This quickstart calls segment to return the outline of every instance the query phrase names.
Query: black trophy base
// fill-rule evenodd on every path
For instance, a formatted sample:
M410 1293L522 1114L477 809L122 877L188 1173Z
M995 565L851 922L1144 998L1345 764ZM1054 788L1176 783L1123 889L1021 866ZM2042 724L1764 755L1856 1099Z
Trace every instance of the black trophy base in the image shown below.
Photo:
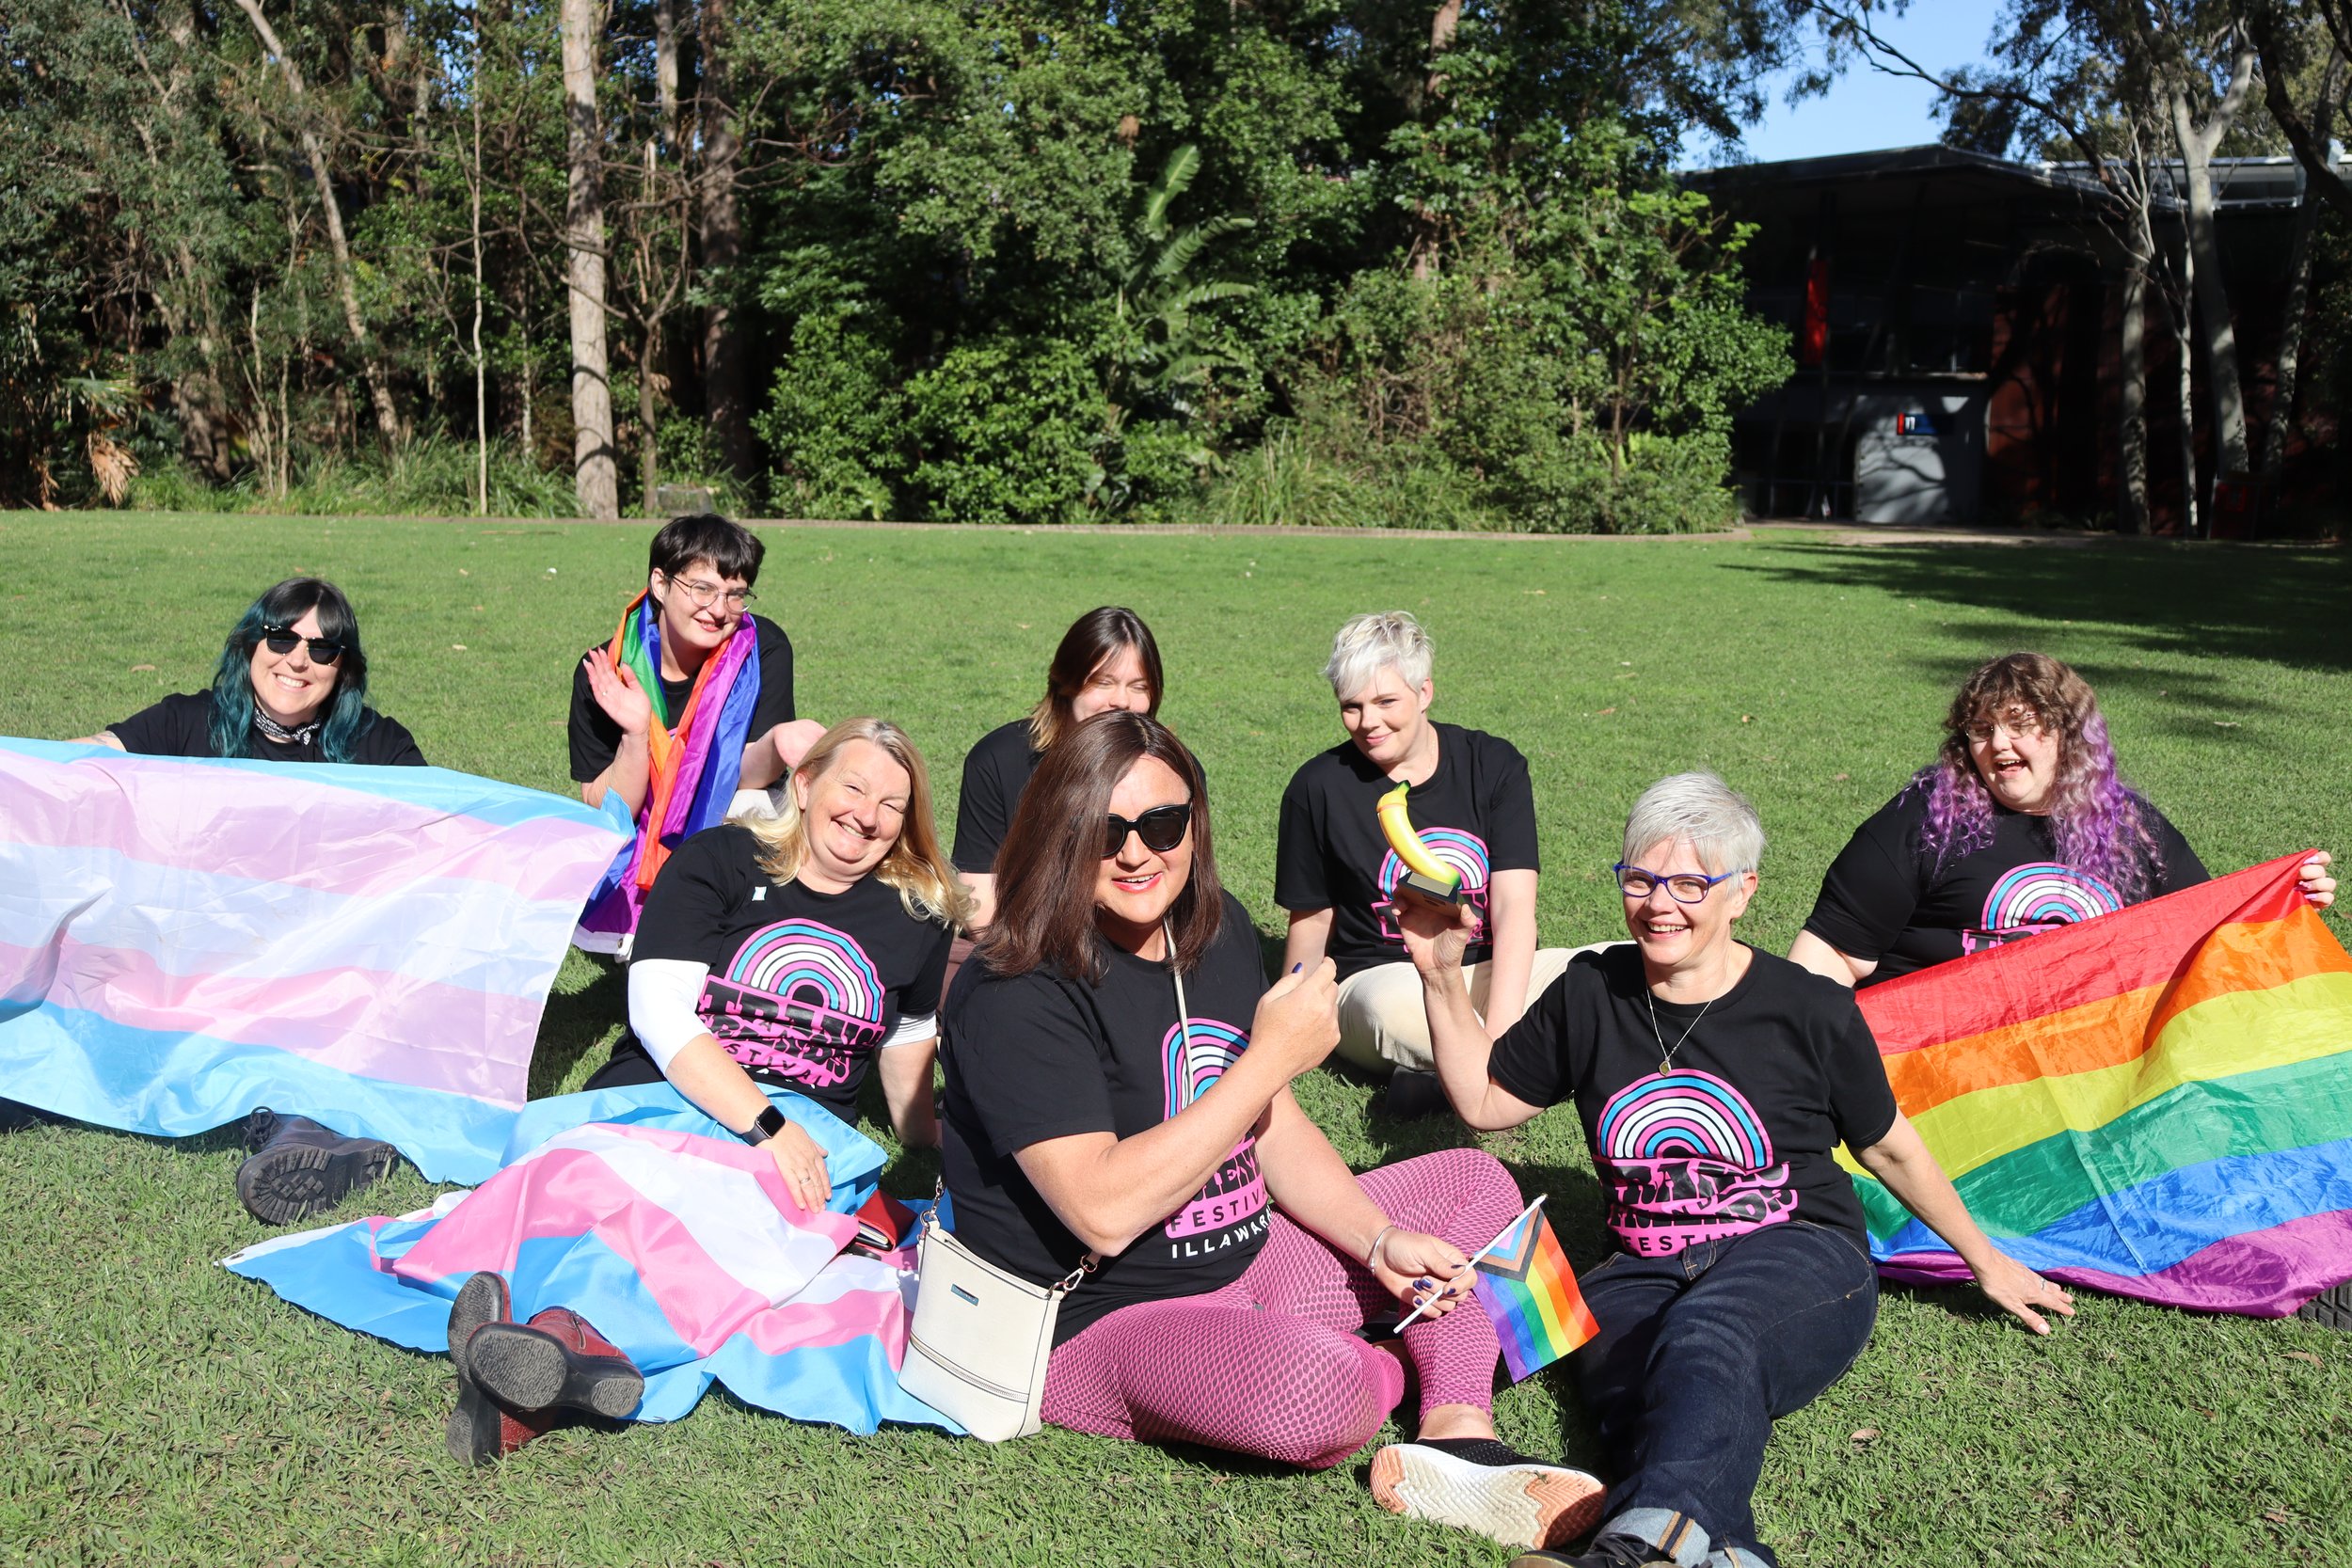
M1463 902L1464 889L1461 881L1440 882L1408 870L1404 873L1396 885L1396 891L1410 894L1426 901L1449 907L1457 907Z

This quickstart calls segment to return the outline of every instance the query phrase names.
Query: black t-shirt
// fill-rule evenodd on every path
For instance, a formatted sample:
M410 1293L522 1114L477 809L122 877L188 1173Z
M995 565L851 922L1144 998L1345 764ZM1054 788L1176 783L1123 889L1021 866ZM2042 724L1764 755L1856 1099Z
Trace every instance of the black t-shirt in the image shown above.
M1407 960L1401 937L1385 911L1403 866L1387 844L1376 818L1376 801L1395 784L1347 741L1311 759L1295 773L1280 802L1276 902L1290 911L1334 911L1327 950L1342 979L1375 965ZM1426 783L1413 785L1406 800L1411 820L1426 847L1458 870L1482 922L1464 961L1482 962L1492 955L1485 920L1492 872L1539 868L1536 822L1526 758L1508 742L1486 733L1439 723L1438 768Z
M1670 1256L1689 1245L1796 1219L1840 1227L1867 1245L1864 1216L1850 1178L1830 1153L1840 1141L1858 1150L1883 1139L1898 1112L1873 1037L1851 991L1784 958L1751 950L1750 968L1733 989L1705 1007L1653 1001L1637 947L1626 943L1577 957L1494 1046L1488 1076L1508 1092L1536 1106L1574 1099L1607 1199L1607 1222L1623 1251L1641 1256ZM1661 1058L1679 1040L1668 1076L1659 1074Z
M946 925L908 913L897 889L869 875L839 894L819 893L800 882L774 883L757 864L758 843L749 828L726 823L689 837L665 863L645 902L630 960L665 959L705 964L710 970L695 1005L698 1015L720 1044L756 1079L795 1089L854 1126L858 1094L877 1053L905 1016L936 1012L952 933ZM615 1054L644 1050L632 1035L616 1045Z
M1995 808L1992 845L1937 865L1922 842L1928 806L1926 789L1911 785L1861 825L1829 868L1804 928L1841 952L1879 965L1861 984L1874 984L1997 944L2119 910L2126 901L2106 881L2058 863L2049 819ZM2160 852L2146 863L2150 896L2205 882L2210 874L2175 828L2144 800L2140 807Z
M1220 934L1185 982L1190 1054L1184 1064L1172 971L1104 944L1108 969L1093 986L1047 970L1009 978L991 974L977 959L965 965L949 997L944 1164L956 1237L988 1260L1036 1283L1057 1281L1078 1264L1088 1249L1062 1224L1018 1166L1016 1151L1053 1138L1100 1132L1133 1137L1170 1118L1210 1087L1248 1042L1248 1031L1265 986L1256 937L1246 911L1228 894ZM1264 1242L1270 1214L1253 1136L1245 1135L1192 1199L1102 1266L1064 1300L1057 1325L1057 1344L1120 1306L1207 1293L1239 1277Z
M1030 747L1028 720L1023 718L992 730L975 744L964 760L957 816L953 863L961 871L977 875L991 875L995 854L1006 837L1023 792L1043 755Z
M129 752L147 755L209 758L215 755L210 732L213 709L210 692L174 694L106 728ZM381 766L427 766L412 735L403 725L371 709L362 709L363 721L348 760L351 764ZM254 730L247 755L258 760L315 763L326 761L317 734L307 743L279 743Z
M752 715L747 738L755 741L778 724L795 720L792 647L783 629L772 621L754 615L761 680L758 696ZM573 781L583 784L596 779L612 761L623 735L619 727L596 702L583 663L576 661L568 729ZM692 691L693 676L677 681L660 680L665 710L674 727ZM609 648L609 641L586 652Z

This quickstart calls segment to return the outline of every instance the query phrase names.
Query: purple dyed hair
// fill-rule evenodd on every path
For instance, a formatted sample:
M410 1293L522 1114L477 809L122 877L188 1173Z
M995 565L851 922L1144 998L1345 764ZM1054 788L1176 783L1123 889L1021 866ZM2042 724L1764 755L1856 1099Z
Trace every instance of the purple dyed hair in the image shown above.
M1907 788L1923 791L1928 805L1921 843L1937 866L1992 845L1995 802L1969 755L1968 728L2023 708L2038 716L2045 731L2058 735L2058 775L2048 813L2057 855L2065 865L2107 882L2127 903L2141 901L2153 892L2150 871L2159 853L2147 821L2152 809L2119 775L2106 727L2091 687L2065 664L2043 654L2026 652L2003 656L1981 665L1965 679L1948 709L1938 760L1916 774Z

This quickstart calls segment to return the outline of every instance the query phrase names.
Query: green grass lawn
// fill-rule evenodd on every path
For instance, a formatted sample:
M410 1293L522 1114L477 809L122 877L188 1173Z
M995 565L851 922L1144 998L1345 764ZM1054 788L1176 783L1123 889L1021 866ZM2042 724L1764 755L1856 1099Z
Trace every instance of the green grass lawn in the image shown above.
M1318 668L1343 616L1401 604L1436 638L1439 717L1512 737L1531 757L1543 827L1542 937L1559 944L1620 935L1606 872L1632 796L1666 771L1710 766L1756 800L1772 840L1747 938L1780 952L1798 930L1827 859L1935 746L1937 718L1961 671L1986 655L2034 646L2074 662L2101 690L2124 766L2217 872L2317 843L2351 851L2352 556L2206 546L1849 548L1794 533L1749 542L1417 540L802 530L771 531L759 606L792 634L804 714L896 718L928 752L942 822L951 822L962 749L1034 700L1051 647L1073 614L1104 601L1135 605L1159 634L1171 686L1165 712L1205 760L1226 879L1269 933L1276 802L1293 767L1341 734ZM553 1434L491 1472L462 1471L442 1454L448 1367L307 1316L215 1263L267 1232L236 1205L230 1134L170 1143L56 1126L0 1138L0 1559L42 1562L435 1563L1496 1563L1484 1541L1390 1518L1369 1501L1362 1458L1323 1476L1053 1432L1005 1449L897 1429L863 1440L753 1413L716 1394L677 1425ZM2216 1564L2343 1561L2352 1542L2352 1338L2306 1324L2195 1317L2095 1296L2046 1342L1989 1316L1970 1291L1888 1292L1874 1342L1842 1384L1778 1429L1756 1498L1762 1530L1789 1564ZM406 722L435 763L563 791L569 669L642 582L645 531L584 526L3 515L0 733L70 737L206 680L228 626L261 587L299 571L335 578L360 608L377 706ZM1561 1111L1485 1143L1553 1206L1577 1262L1599 1251L1596 1189L1572 1116ZM622 991L611 973L575 954L542 1028L534 1092L577 1086L617 1034ZM1452 1124L1389 1122L1365 1084L1327 1070L1301 1082L1302 1101L1359 1167L1467 1140ZM1556 1370L1502 1396L1505 1437L1589 1465L1599 1461L1570 1381ZM412 1172L345 1205L342 1217L419 1207L432 1193ZM929 1192L934 1165L901 1157L885 1179L897 1192Z

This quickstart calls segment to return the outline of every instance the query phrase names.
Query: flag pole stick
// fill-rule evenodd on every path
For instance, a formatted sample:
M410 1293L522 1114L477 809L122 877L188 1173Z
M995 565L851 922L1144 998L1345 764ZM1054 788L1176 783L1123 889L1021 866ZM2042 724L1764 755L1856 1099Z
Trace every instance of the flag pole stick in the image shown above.
M1431 1306L1450 1292L1452 1287L1468 1274L1473 1272L1479 1259L1493 1250L1503 1238L1509 1235L1545 1202L1548 1195L1539 1194L1510 1222L1486 1243L1470 1256L1461 1268L1446 1280L1445 1289L1433 1292L1396 1325L1394 1333L1399 1334Z

